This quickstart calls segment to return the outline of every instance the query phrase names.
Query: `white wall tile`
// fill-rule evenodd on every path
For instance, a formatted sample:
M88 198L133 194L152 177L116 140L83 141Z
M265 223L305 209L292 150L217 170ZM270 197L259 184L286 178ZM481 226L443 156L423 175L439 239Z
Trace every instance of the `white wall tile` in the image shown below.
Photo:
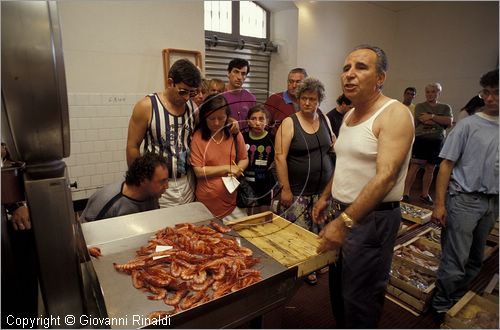
M88 154L89 158L89 162L93 163L97 165L102 163L101 154L100 152L93 152Z
M95 165L93 164L88 164L90 165L85 165L84 168L84 175L91 175L95 174Z
M92 128L91 123L91 119L89 118L78 118L78 122L80 130L81 129L88 129Z
M96 190L96 186L100 186L117 181L123 181L126 170L126 144L129 122L135 103L144 97L145 93L131 93L127 94L117 93L73 93L67 96L70 107L71 156L65 159L69 171L70 181L78 181L78 190L72 192L73 200L88 197Z
M105 150L106 149L106 145L103 140L99 138L99 140L95 141L94 144L94 151L99 152L101 152Z
M79 142L75 142L71 141L70 147L72 155L77 154L81 152L81 144Z
M102 103L102 99L101 94L89 94L89 104L92 105L101 105Z
M112 173L108 173L103 175L103 184L106 185L110 184L114 182L114 174Z
M71 118L70 116L70 130L77 129L79 129L80 128L78 124L79 124L78 119L79 118Z
M72 191L72 199L75 200L79 200L87 198L86 193L86 191L82 190L78 191Z
M96 129L89 129L87 130L86 131L86 137L87 141L97 141L99 138L98 134L98 130Z
M89 153L94 151L94 143L91 141L81 142L81 152L84 153Z
M102 186L103 184L102 174L91 175L91 185L94 186Z
M107 163L112 162L113 156L112 152L106 151L102 152L101 153L101 160L103 163Z
M68 106L72 106L75 105L75 98L74 93L68 93L67 96Z
M96 168L96 173L101 175L107 173L108 171L108 167L106 163L95 164Z
M77 105L84 105L84 106L89 104L89 95L87 94L81 94L79 93L74 95L75 99L76 106Z
M114 181L124 181L125 175L124 173L114 173L115 179Z
M81 142L85 141L86 135L84 130L73 130L70 135L71 137L71 141L74 142Z
M85 117L87 116L86 111L86 107L84 106L77 105L69 107L69 110L70 118L80 118Z
M114 162L118 162L124 160L125 158L125 152L121 150L116 150L114 151L113 152L113 160Z
M89 187L91 186L91 176L81 176L77 178L78 185L79 189Z
M77 164L82 165L88 165L90 163L89 158L87 153L83 154L81 153L76 155L77 163ZM84 173L80 174L78 175L84 175L82 174Z
M114 140L120 139L121 137L119 133L117 128L109 128L110 136L111 139Z
M93 118L97 116L99 106L89 106L85 108L85 117L88 117Z

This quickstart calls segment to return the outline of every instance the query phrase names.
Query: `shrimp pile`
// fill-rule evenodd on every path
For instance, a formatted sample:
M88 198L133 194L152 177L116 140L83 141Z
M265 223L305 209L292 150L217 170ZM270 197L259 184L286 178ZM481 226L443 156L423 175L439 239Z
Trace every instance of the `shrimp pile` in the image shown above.
M260 271L251 268L260 261L253 257L252 250L238 245L235 239L224 237L222 232L227 233L230 229L215 222L210 222L213 228L204 225L198 226L191 224L180 224L159 230L151 240L137 251L137 257L124 264L112 264L117 271L131 275L132 284L136 288L151 293L147 298L151 300L162 300L166 304L174 307L174 311L163 313L174 314L180 311L195 307L206 302L243 288L261 280ZM159 252L155 252L158 245L165 246L172 246L172 249ZM162 257L157 260L152 257Z

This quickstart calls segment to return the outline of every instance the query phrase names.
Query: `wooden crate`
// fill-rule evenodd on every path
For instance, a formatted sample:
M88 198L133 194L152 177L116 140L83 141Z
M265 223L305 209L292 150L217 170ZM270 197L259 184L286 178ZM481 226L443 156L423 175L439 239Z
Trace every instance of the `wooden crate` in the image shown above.
M396 255L397 252L402 249L407 249L403 246L400 246L394 253L393 257L393 261L399 262L403 262L408 263L411 267L419 270L424 273L432 276L436 276L437 268L433 269L425 266L409 258ZM439 267L440 260L436 258L431 257L412 252L411 252L415 257L424 261L430 261L438 267Z
M499 302L499 274L494 274L487 286L485 288L482 295L485 298L493 302L493 303L498 304Z
M403 280L391 275L389 281L390 284L402 290L416 298L423 301L427 301L430 297L432 293L435 288L435 282L431 283L425 290L420 289L413 285ZM393 264L392 269L401 266L401 265L409 269L413 269L419 271L421 271L413 266L416 266L402 258L398 260L393 259ZM435 279L435 276L425 273L425 275L431 275L429 276Z
M317 235L271 212L264 212L259 214L226 222L226 225L230 226L243 237L262 250L270 256L288 268L298 266L298 272L297 276L301 277L326 266L332 263L338 258L334 251L330 251L319 254L315 251L319 245L319 241Z
M487 239L485 247L484 252L483 260L485 260L491 256L494 252L498 250L499 246L498 242L495 242L495 240L491 240Z
M432 210L431 210L424 208L411 204L400 202L401 210L401 214L402 218L419 224L424 224L430 221L431 220ZM421 216L415 216L406 212L406 209L409 209L414 210L421 213Z
M423 312L427 311L429 307L431 298L425 301L420 300L404 291L388 283L386 291L387 291L388 295L386 293L386 298L387 298L408 311L417 316L419 316Z
M418 313L425 312L429 307L435 287L435 273L426 268L412 262L407 259L401 258L394 256L392 263L392 269L396 268L402 265L409 269L416 270L431 277L432 283L425 289L420 289L413 285L403 280L396 277L391 274L388 285L386 290L393 299L389 299L413 313Z
M482 297L471 291L468 291L446 314L444 324L450 328L494 328L498 329L498 305ZM488 325L482 324L476 319L474 318L478 312L488 313L492 317L493 323Z
M441 250L441 245L438 243L429 240L422 236L417 236L401 244L394 246L394 251L402 246L409 246L417 242L417 244L426 247L430 250L437 251L439 251L439 256L435 256L432 258L440 258ZM431 257L430 255L424 254L419 253L419 255L426 257ZM422 232L425 233L426 231ZM433 228L428 228L431 229ZM417 253L419 252L414 252Z
M441 235L441 229L432 227L430 227L428 228L417 235L418 236L423 237L435 243L440 245L441 243L440 239Z

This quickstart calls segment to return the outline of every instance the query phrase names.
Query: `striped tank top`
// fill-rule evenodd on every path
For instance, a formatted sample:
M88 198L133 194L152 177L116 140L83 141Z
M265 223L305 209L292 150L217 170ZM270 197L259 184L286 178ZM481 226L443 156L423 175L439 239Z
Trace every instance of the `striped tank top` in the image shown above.
M144 152L150 152L160 154L167 158L169 178L180 178L186 175L188 170L188 163L190 148L189 148L191 141L195 123L193 102L190 100L186 103L184 115L173 115L166 109L156 92L147 96L151 99L152 109L152 114L150 123L144 137Z

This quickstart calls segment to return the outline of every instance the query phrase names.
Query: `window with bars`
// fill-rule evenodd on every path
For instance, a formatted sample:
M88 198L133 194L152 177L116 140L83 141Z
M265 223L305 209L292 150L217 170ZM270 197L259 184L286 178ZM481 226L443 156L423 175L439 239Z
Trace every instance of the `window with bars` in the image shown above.
M265 102L269 94L269 68L271 53L277 49L269 40L269 23L270 15L268 11L252 1L204 1L204 9L206 46L205 51L205 75L207 79L217 78L227 82L227 65L234 58L243 58L249 61L251 70L243 86L255 95L258 102Z
M268 28L269 12L259 5L252 1L204 1L204 26L206 31L216 32L237 37L247 37L268 40Z

